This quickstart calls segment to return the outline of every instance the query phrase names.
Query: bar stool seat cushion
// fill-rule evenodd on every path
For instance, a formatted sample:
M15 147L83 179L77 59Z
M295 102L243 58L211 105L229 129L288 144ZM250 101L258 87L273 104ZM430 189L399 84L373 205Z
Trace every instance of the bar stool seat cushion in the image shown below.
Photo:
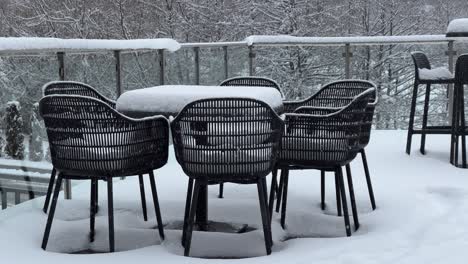
M449 80L454 80L454 75L446 68L442 67L438 67L438 68L429 69L425 68L419 69L419 74L420 80L425 81Z

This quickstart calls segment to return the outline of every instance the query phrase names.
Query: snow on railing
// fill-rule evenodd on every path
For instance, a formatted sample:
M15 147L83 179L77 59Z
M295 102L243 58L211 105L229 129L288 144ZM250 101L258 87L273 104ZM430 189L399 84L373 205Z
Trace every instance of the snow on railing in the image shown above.
M450 40L444 35L419 35L397 36L365 36L343 37L298 37L286 35L254 35L246 38L245 41L248 46L263 46L267 45L282 46L287 46L298 45L305 46L309 45L313 46L328 45L339 45L348 44L369 45L398 44L428 44L432 43L439 44Z
M65 52L69 53L82 52L113 51L128 51L151 50L167 50L173 52L178 50L181 46L177 41L168 38L152 39L136 39L126 40L104 39L70 39L50 38L20 37L18 38L2 37L0 39L0 54L4 53L8 54L23 53L52 52Z

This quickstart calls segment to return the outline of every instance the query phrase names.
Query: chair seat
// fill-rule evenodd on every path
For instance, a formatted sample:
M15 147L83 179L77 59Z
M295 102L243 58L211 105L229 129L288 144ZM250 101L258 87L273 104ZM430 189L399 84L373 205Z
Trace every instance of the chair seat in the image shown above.
M349 154L350 150L349 145L348 138L344 137L341 139L335 139L331 141L326 139L297 137L286 137L282 139L282 148L279 155L279 163L288 163L292 165L305 166L319 166L323 165L326 167L331 167L346 163L350 160Z
M143 173L148 170L148 166L152 167L156 169L162 166L157 164L158 157L151 157L152 165L146 164L136 164L136 156L148 160L147 158L141 156L142 153L148 153L146 148L151 148L153 144L143 141L141 143L135 144L130 148L127 146L122 146L122 140L113 138L101 138L100 146L98 148L92 140L90 135L86 134L79 138L70 138L59 141L62 146L73 146L73 150L67 147L59 148L55 149L56 155L61 158L63 163L69 163L66 169L59 167L57 169L73 175L82 175L86 178L90 176L105 176L109 175L120 176L129 176ZM70 171L68 168L74 168Z
M441 67L437 67L439 68L429 69L423 68L418 70L419 72L419 80L420 82L439 83L439 82L446 83L454 82L454 76L447 68Z
M208 145L207 150L202 151L198 150L192 150L188 148L184 150L184 156L190 158L186 159L188 169L195 173L201 173L215 177L220 174L245 175L252 178L252 176L265 171L268 169L271 163L271 149L265 149L259 150L251 149L245 150L232 148L229 150L220 151L218 146L214 147L212 151ZM241 180L242 176L238 178Z

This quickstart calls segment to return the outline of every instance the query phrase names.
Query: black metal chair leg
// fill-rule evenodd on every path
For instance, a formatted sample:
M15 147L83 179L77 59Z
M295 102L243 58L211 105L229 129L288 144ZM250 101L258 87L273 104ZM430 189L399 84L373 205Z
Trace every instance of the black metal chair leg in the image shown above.
M265 193L266 189L265 191L266 186L264 184L263 179L259 179L258 183L257 181L257 186L259 198L260 208L262 221L264 236L266 251L267 255L271 255L271 250L272 242L271 231L269 227L270 226L269 221L268 211L264 193Z
M220 183L219 186L219 194L218 198L223 198L224 188L224 183Z
M268 223L270 223L271 216L270 215L268 209L268 195L267 184L266 177L263 177L262 180L262 188L264 196L266 212L267 216ZM273 244L272 238L270 236L270 246L274 245ZM270 228L270 225L267 226Z
M459 155L459 149L460 125L460 115L459 102L458 104L457 101L454 103L457 103L456 117L455 132L455 139L454 146L455 144L454 159L454 165L458 167ZM455 100L457 100L456 98Z
M335 172L335 190L336 198L337 214L338 216L342 216L341 196L338 176Z
M324 210L325 210L325 171L323 170L321 170L321 209Z
M287 203L287 199L288 185L289 171L288 169L284 169L285 173L284 172L283 189L282 203L281 210L281 225L284 230L285 228L286 211ZM283 175L283 171L282 169L282 173Z
M263 184L265 187L264 189L263 187L265 201L267 206L267 210L268 208L268 195L267 184L266 177L263 177L262 180Z
M95 186L97 181L96 179L92 179L91 182L91 189L90 210L90 229L89 240L90 242L94 242L95 232L95 223L96 207L95 209L96 203L96 190Z
M59 193L61 188L62 180L62 175L60 174L59 173L58 177L54 190L52 200L50 211L48 217L41 247L42 247L43 250L46 250L47 245L54 216L58 198Z
M144 221L147 221L147 212L146 199L145 195L144 182L143 175L140 174L138 177L139 179L139 184L141 197L141 201L143 214Z
M47 212L49 206L50 200L52 193L55 180L56 175L56 171L55 168L53 168L51 174L49 182L46 196L43 208L44 213L48 213Z
M414 121L416 105L417 100L418 88L418 83L415 82L413 90L413 92L411 104L409 122L407 136L406 153L409 155L411 151L411 146L413 131L414 125Z
M424 104L424 110L423 115L422 126L421 141L420 150L421 154L425 155L425 149L426 133L427 125L428 113L430 96L431 86L430 84L427 84L426 87L425 99Z
M465 117L464 98L464 86L461 86L459 99L460 103L459 111L460 113L460 125L461 125L460 129L462 145L461 147L462 149L462 168L467 168L466 146L466 126Z
M454 87L453 94L454 92L453 97L455 101L453 104L452 109L452 117L451 132L451 136L450 159L450 163L456 166L455 156L456 148L456 143L458 124L458 113L457 108L458 110L458 104L457 102L459 97L458 94L459 85L455 84Z
M272 179L270 189L270 194L268 206L270 219L270 225L272 220L273 209L275 197L275 193L278 193L277 182L277 170L274 169L272 172Z
M353 218L355 230L356 231L358 230L360 225L358 217L358 213L356 204L354 191L352 179L351 169L349 164L347 164L346 167L347 178L348 186L350 197L352 208Z
M279 186L277 195L276 200L276 212L278 213L280 209L282 198L283 191L284 177L285 169L283 169L281 170Z
M190 252L193 228L197 208L199 192L200 188L200 181L196 180L195 183L194 191L193 195L192 200L190 211L187 228L186 235L186 239L184 243L185 245L184 252L184 256L189 256Z
M150 182L153 198L153 202L154 204L157 221L158 228L160 237L163 241L165 238L163 227L163 224L160 209L158 197L156 188L155 179L153 171L151 171L149 172L150 176Z
M189 217L191 202L193 190L193 179L189 178L188 187L187 192L185 209L184 216L183 230L181 242L184 247L184 245L186 237L187 227L189 219Z
M371 203L372 209L375 210L376 208L376 204L374 195L373 188L371 180L366 156L365 151L366 150L362 149L360 151L364 169L368 190L369 195Z
M344 183L343 175L341 167L339 167L338 169L337 167L337 172L339 183L339 187L341 194L342 203L345 226L347 236L351 236L351 232L350 225L348 209L347 204L345 188Z
M95 202L94 206L95 214L99 213L98 212L98 206L99 208L98 203L99 203L98 196L99 190L98 192L99 187L98 189L99 181L97 180L96 179L94 187L95 189Z
M114 228L114 224L113 195L113 181L112 177L108 177L106 181L107 181L107 192L108 198L107 196L108 202L108 218L109 238L109 251L114 253L115 249Z

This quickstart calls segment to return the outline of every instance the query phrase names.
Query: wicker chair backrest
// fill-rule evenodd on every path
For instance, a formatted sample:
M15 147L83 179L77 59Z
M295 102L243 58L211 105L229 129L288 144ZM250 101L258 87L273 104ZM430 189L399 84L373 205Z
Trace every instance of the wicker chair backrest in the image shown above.
M414 63L415 69L415 79L418 80L420 79L419 74L419 70L422 69L431 69L431 66L429 61L426 55L422 52L412 52L411 55Z
M142 174L154 169L161 167L167 162L168 154L169 125L167 119L161 116L137 120L129 118L119 113L107 104L97 99L91 97L64 95L50 95L42 98L39 107L40 113L44 120L48 137L53 166L59 171L74 175L84 175L89 177L110 176L122 176Z
M271 87L277 89L283 96L283 94L280 87L278 83L271 79L264 77L253 76L247 77L243 76L245 77L235 77L228 79L225 80L220 83L220 86L252 86L267 87Z
M370 101L366 108L366 113L361 132L362 137L360 141L361 147L365 147L369 143L375 109L375 108L378 101L376 85L371 82L362 80L342 80L327 84L316 93L309 98L290 107L286 112L295 112L298 106L328 107L329 108L341 108L347 105L358 95L370 88L374 88L370 95Z
M280 117L264 102L252 99L242 98L214 98L195 101L186 106L171 123L172 133L176 158L186 174L192 178L223 182L224 181L246 181L264 177L271 171L276 160L279 149L280 139L284 126Z
M65 95L75 95L92 97L101 100L105 102L114 108L115 108L115 101L112 100L99 93L96 89L89 85L83 83L71 81L55 81L45 84L42 89L44 96L51 95L56 95L60 94Z
M280 163L290 165L320 167L332 168L340 165L345 165L354 158L360 149L361 131L366 114L366 109L369 101L375 92L375 88L371 87L357 95L349 104L334 112L329 112L325 109L304 107L299 109L295 114L287 114L286 119L286 132L283 136L282 143L282 149L280 153Z

